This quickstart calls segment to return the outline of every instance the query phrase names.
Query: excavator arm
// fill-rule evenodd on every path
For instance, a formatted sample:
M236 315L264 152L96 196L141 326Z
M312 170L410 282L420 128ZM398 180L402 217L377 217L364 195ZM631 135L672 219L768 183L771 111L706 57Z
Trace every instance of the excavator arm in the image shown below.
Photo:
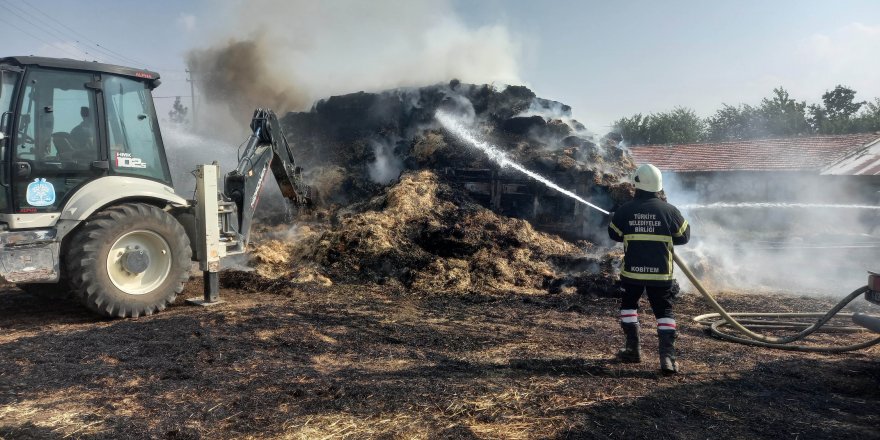
M224 193L236 205L237 223L236 228L244 248L249 241L250 231L266 176L270 171L275 178L283 195L288 201L289 207L295 210L308 209L312 203L310 188L302 181L301 168L296 165L293 153L274 112L267 109L256 109L250 125L252 131L236 169L226 174Z
M210 305L219 303L219 280L220 260L225 256L244 253L249 242L252 225L266 177L270 172L275 178L284 197L288 200L289 208L296 210L308 209L312 204L311 189L302 181L301 168L296 165L291 147L286 138L274 113L267 109L256 109L250 125L252 132L247 141L237 167L226 175L222 193L217 188L218 164L199 165L196 171L196 199L187 212L177 218L181 223L193 225L188 234L196 245L194 252L204 274L204 299L191 301L198 304ZM182 217L188 215L195 217L193 222L185 221Z

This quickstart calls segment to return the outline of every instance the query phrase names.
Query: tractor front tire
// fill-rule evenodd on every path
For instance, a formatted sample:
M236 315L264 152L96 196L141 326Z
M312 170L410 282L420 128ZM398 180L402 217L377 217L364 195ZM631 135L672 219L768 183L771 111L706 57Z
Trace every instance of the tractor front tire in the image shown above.
M106 208L93 216L72 236L64 259L68 278L74 293L88 309L105 317L123 318L150 315L165 309L183 289L184 283L188 280L191 263L191 250L189 240L183 228L174 217L158 207L141 203L128 203Z

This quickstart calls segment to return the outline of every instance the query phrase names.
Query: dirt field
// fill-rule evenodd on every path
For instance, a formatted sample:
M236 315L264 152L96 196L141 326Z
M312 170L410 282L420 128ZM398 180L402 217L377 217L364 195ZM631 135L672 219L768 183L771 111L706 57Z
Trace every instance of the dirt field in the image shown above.
M73 302L43 300L8 286L0 290L0 438L165 438L174 439L311 438L793 438L880 438L880 348L844 355L802 354L746 347L713 340L687 319L707 310L695 295L686 295L679 301L680 359L685 373L673 378L657 377L653 325L642 327L648 361L634 367L609 360L619 343L615 300L570 294L544 295L501 294L444 296L397 292L378 286L340 286L306 289L275 287L271 293L249 293L245 279L222 291L226 304L215 308L188 307L181 303L156 316L130 320L100 321ZM732 309L824 310L829 300L788 296L725 294L721 301ZM201 285L196 279L182 297L199 296ZM654 322L642 311L642 322Z

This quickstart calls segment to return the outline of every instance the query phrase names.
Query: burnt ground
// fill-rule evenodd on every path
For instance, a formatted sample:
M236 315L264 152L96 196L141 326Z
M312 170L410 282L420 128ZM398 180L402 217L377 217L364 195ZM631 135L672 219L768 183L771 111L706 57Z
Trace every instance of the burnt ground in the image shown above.
M695 295L685 295L678 304L683 375L663 379L655 373L656 338L648 324L642 330L648 361L636 366L609 361L620 340L614 300L573 294L539 295L421 295L375 286L340 285L305 289L279 287L267 294L226 287L221 294L227 303L212 309L177 305L155 316L128 320L98 320L73 302L37 298L7 285L0 293L0 438L167 438L171 439L354 438L880 438L880 348L844 355L803 354L742 346L714 340L686 319L707 310ZM727 293L720 300L733 309L824 310L831 300L802 297ZM182 297L198 296L202 286L195 279ZM850 341L858 336L836 336Z

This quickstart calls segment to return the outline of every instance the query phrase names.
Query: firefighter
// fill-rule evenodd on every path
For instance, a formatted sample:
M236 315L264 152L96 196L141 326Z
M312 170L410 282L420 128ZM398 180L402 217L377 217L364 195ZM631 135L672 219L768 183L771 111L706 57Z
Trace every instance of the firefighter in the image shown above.
M659 193L662 189L662 178L660 170L653 165L645 164L638 168L633 178L636 190L634 199L623 205L614 213L608 227L610 239L624 243L625 252L621 273L621 281L624 289L620 310L620 323L626 338L625 347L616 355L621 361L634 363L641 362L638 311L638 303L642 295L646 293L657 322L657 331L659 342L660 369L663 374L675 374L678 370L675 351L676 327L673 311L673 301L679 288L673 281L673 246L687 243L690 236L690 227L677 208L661 199Z

